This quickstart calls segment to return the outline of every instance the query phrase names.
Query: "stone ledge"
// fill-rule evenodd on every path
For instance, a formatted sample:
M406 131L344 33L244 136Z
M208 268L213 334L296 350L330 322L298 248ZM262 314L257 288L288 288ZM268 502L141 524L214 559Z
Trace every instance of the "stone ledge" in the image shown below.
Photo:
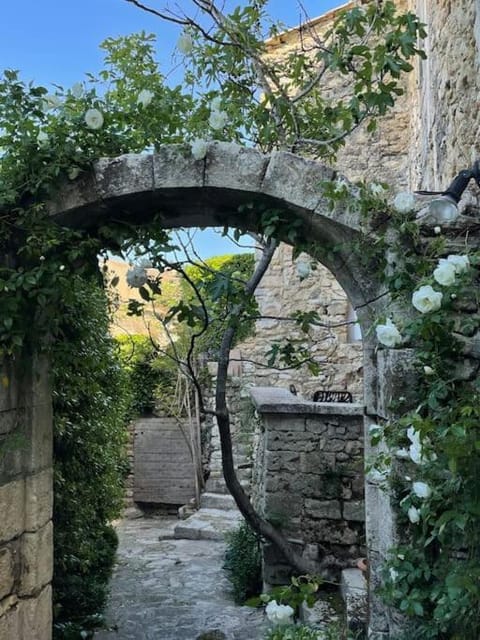
M285 389L274 387L253 387L250 391L250 395L257 410L263 414L297 414L322 415L364 416L364 406L360 404L348 403L316 403L302 398L291 393Z

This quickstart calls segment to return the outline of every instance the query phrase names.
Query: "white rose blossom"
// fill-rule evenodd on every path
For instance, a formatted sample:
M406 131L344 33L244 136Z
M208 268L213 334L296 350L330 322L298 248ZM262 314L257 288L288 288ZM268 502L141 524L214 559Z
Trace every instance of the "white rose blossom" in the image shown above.
M414 494L418 497L424 499L428 499L431 495L432 491L428 484L420 481L415 481L417 482L413 482L412 489Z
M412 303L415 308L422 313L428 313L439 309L441 305L443 294L434 290L430 285L424 285L414 292L412 296Z
M408 510L408 517L409 519L412 524L417 524L420 520L420 512L415 506L411 506Z
M399 192L394 199L393 206L398 212L403 213L407 213L413 210L416 202L415 197L412 193L408 192Z
M374 183L370 183L369 188L372 194L375 196L379 197L385 194L385 189L381 184L373 182Z
M62 103L60 97L54 94L47 94L43 100L43 110L47 111L50 110L56 109L60 107Z
M84 118L86 124L89 129L95 130L99 130L103 126L104 120L103 114L98 109L92 108L86 111Z
M137 99L137 104L143 107L144 108L149 106L152 101L154 96L154 92L151 92L153 91L146 89L144 89L139 92Z
M440 226L435 226L434 228L434 232L436 235L440 235L442 230Z
M44 131L39 131L38 135L37 136L37 141L38 145L42 148L48 145L49 139L49 138L48 134Z
M209 124L212 129L217 130L223 129L227 122L228 116L226 112L217 110L212 110L210 114L209 120Z
M390 579L392 582L396 582L397 578L398 580L399 574L397 570L392 567L389 570Z
M469 257L466 255L449 255L445 261L454 266L456 274L460 274L464 272L469 268L470 264Z
M409 427L407 431L407 436L410 441L409 454L410 459L416 464L421 464L424 460L422 444L420 440L420 434L413 427Z
M425 375L430 376L434 374L434 369L431 367L427 365L426 364L423 368L424 372Z
M204 159L207 153L208 145L206 140L200 138L196 138L191 144L191 153L195 160L200 160Z
M287 605L278 604L275 599L268 603L265 610L268 620L273 623L279 625L284 625L292 623L292 618L294 611L291 606Z
M296 263L296 272L298 277L302 280L306 279L311 273L311 266L310 262L302 260L301 260Z
M456 270L455 265L451 262L445 259L440 259L438 265L433 272L433 277L437 283L443 286L450 286L454 284L456 276Z
M402 343L402 337L398 329L389 317L384 324L380 324L376 326L376 335L379 342L385 346L390 347L394 347Z
M177 43L177 48L183 55L187 55L192 52L194 43L192 35L189 31L183 31L179 37Z
M148 277L145 268L141 266L134 266L128 270L126 276L127 284L132 288L139 288L146 284Z

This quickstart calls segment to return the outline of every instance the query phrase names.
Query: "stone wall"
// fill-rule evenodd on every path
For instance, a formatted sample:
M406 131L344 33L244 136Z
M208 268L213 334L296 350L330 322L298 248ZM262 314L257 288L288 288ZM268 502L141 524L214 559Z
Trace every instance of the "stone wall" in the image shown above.
M328 574L335 578L340 568L354 565L360 556L365 556L363 454L363 406L357 404L315 403L302 400L283 390L265 387L252 389L253 401L262 418L263 432L257 447L255 503L267 518L280 526L287 536L300 546L309 559L321 562ZM267 583L274 584L285 582L290 570L267 544L264 550L264 578Z
M0 371L0 607L0 638L7 640L48 640L51 636L51 584L53 563L52 510L53 503L52 478L51 405L47 363L35 361L29 364L28 374L6 364Z
M418 64L410 86L412 110L412 132L408 141L411 150L410 161L412 168L411 187L419 189L445 189L459 171L467 167L480 155L480 111L479 107L480 83L479 69L480 65L480 4L471 0L437 0L433 3L428 0L410 0L409 5L427 25L428 36L422 44L428 59Z
M281 244L272 262L256 292L256 297L260 314L266 317L256 322L255 335L243 342L238 348L243 360L243 376L250 384L256 386L271 385L286 388L293 384L301 395L311 399L314 392L320 389L350 390L356 400L361 401L363 395L362 382L362 342L351 336L350 307L346 294L328 269L319 264L303 281L297 273L296 263L310 263L310 258L303 253L295 262L292 258L292 248ZM315 361L320 364L321 370L319 376L312 376L304 365L301 369L285 369L268 367L266 354L274 341L281 341L287 338L300 341L308 347ZM317 311L323 326L313 328L308 340L294 322L286 319L296 311Z

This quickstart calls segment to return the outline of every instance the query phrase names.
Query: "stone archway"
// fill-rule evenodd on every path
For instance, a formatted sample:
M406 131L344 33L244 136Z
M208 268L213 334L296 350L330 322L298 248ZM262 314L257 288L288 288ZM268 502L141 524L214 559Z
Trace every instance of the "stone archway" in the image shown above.
M284 152L275 152L269 155L231 144L211 143L205 160L195 162L188 147L181 145L166 146L156 154L127 155L98 161L90 174L64 187L49 205L52 218L63 225L94 230L113 219L121 219L136 225L143 225L159 213L166 228L227 225L255 231L259 223L255 206L245 211L242 205L263 205L281 210L301 221L301 235L312 243L314 255L334 274L356 309L364 337L365 417L367 423L388 415L389 396L396 379L405 373L403 351L376 353L371 330L382 293L381 284L355 257L351 249L352 242L363 236L362 224L358 215L340 211L331 212L319 188L320 182L335 179L335 172L315 162ZM0 631L3 624L17 625L18 631L11 637L47 639L51 576L48 559L51 555L51 451L51 416L46 375L27 380L20 396L2 390L0 396L6 413L13 415L25 405L29 408L25 415L32 435L29 454L17 462L15 476L0 470L0 490L7 503L16 501L15 521L1 531L0 542L9 544L19 536L26 541L21 556L26 567L26 588L20 583L14 597L23 613L5 623L7 616L0 617ZM380 561L393 541L393 525L388 499L372 481L366 487L367 543L372 549L369 566L374 583ZM388 632L388 625L372 600L370 622L372 637L389 637L373 634ZM46 498L40 507L35 491ZM45 621L40 626L37 617ZM380 509L383 517L376 517Z

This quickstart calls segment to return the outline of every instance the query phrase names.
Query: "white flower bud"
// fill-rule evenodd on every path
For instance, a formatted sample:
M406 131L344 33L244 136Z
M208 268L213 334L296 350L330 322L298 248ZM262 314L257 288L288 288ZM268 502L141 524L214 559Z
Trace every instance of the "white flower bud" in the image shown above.
M416 507L412 506L408 509L408 515L409 519L412 524L417 524L420 520L420 512Z
M415 495L420 498L424 499L428 499L431 495L432 491L428 484L418 481L413 483L412 488Z

